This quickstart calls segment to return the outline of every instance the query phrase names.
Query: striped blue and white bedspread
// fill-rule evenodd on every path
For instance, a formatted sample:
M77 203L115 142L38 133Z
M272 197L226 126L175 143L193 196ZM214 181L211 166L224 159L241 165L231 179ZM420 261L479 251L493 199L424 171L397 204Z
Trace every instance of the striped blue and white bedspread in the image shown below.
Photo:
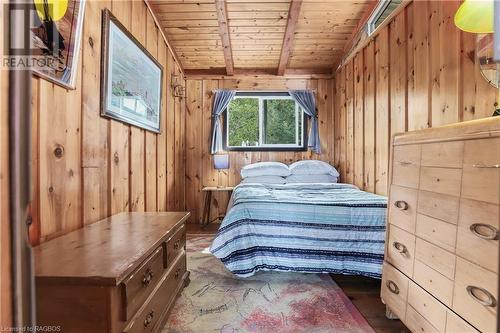
M387 201L385 197L361 191L356 186L345 184L290 184L280 185L258 184L241 184L235 188L233 195L233 204L223 221L210 250L233 273L242 277L250 276L260 270L292 271L316 273L338 273L369 276L380 278L384 250L385 224Z

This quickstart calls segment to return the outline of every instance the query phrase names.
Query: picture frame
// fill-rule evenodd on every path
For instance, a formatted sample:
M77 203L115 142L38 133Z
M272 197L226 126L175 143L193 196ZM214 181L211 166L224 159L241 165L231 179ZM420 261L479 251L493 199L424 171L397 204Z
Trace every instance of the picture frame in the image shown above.
M37 59L36 64L43 64L32 67L32 72L37 76L47 80L64 88L74 90L76 86L79 63L80 49L83 32L83 24L86 0L69 0L66 7L54 9L46 3L38 2L34 3L33 18L33 24L30 28L30 35L32 47L32 57ZM55 17L50 17L56 15L56 11L59 14Z
M145 48L113 15L108 9L104 9L102 15L102 23L101 86L101 116L113 119L157 133L161 132L162 103L163 67Z

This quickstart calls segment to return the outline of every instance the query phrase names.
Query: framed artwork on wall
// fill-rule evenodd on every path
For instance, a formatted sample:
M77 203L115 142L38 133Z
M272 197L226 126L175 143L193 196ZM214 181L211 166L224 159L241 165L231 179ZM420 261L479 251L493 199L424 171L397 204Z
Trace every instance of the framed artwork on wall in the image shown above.
M68 89L75 89L78 69L78 63L82 36L84 12L85 8L85 0L61 0L57 1L49 0L34 0L34 7L32 21L32 25L30 31L32 55L36 60L32 69L33 73L38 76Z
M101 77L101 115L158 133L161 131L161 99L163 68L159 63L110 12L107 8L103 14Z

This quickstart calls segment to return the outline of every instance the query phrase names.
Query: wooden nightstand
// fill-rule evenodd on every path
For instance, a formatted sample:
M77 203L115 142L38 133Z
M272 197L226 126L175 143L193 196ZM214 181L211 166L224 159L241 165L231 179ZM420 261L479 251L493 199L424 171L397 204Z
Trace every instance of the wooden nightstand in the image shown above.
M215 219L214 220L210 220L211 203L213 192L228 192L230 195L234 188L235 187L228 186L220 187L213 186L209 187L205 187L201 190L206 193L205 194L205 198L203 211L202 218L202 226L206 226L215 220L223 218L225 216L219 216Z

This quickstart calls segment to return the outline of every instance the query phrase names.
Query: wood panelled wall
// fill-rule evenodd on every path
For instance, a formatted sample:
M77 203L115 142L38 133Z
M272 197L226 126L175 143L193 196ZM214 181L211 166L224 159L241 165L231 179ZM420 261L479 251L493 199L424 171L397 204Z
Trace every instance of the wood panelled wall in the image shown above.
M9 127L9 71L2 69L0 71L0 265L1 269L0 274L0 327L10 327L12 323L12 309L11 262L10 236L9 193ZM2 0L0 3L0 23L3 27L6 19L5 4ZM4 38L6 34L0 32L0 54L4 55Z
M335 164L340 166L342 182L353 183L368 191L387 195L388 168L391 136L395 133L420 129L491 116L496 107L498 91L487 83L482 77L475 59L475 34L461 32L454 26L453 17L461 2L457 1L414 1L403 10L360 51L336 73L335 124Z
M184 210L184 171L185 104L182 99L171 97L171 74L180 74L179 68L173 59L151 14L143 1L86 1L83 35L76 90L66 90L45 80L34 77L32 99L33 121L33 223L29 235L34 244L63 234L122 211ZM107 7L164 67L162 101L162 131L159 135L100 116L101 10ZM54 151L58 148L62 149L62 156L58 156Z
M213 162L209 152L211 124L212 90L220 88L229 89L274 91L281 91L291 89L315 89L318 103L319 123L322 146L322 154L318 155L311 152L230 152L230 169L223 172L221 184L230 186L237 185L240 181L240 170L245 165L261 161L278 161L289 163L304 159L319 159L333 163L333 102L334 84L332 79L287 79L274 77L262 78L249 76L240 78L208 79L188 79L186 83L186 209L192 212L191 223L198 223L201 219L203 200L202 188L206 186L215 186L218 182L218 173L213 167ZM215 195L212 202L211 220L224 213L227 205L228 195L224 193Z

